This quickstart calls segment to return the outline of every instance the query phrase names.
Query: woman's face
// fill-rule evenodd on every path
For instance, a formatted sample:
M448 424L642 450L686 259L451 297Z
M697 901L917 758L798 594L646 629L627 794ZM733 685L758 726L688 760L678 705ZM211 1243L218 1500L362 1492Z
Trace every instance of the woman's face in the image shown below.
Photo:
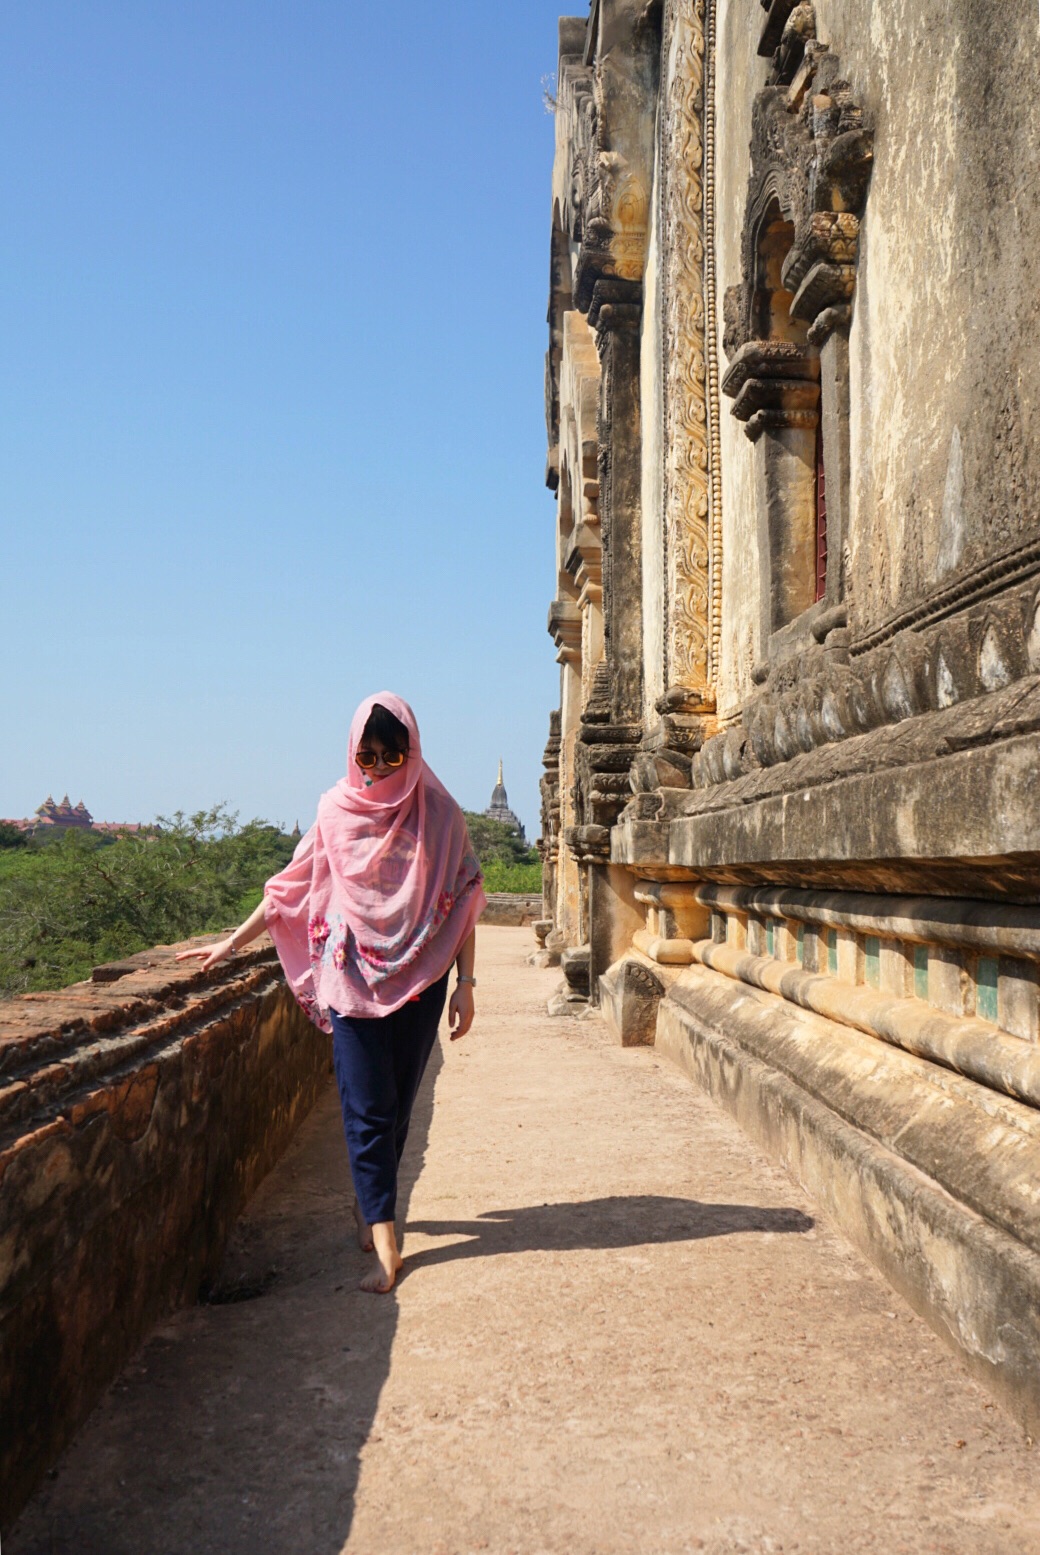
M375 765L363 765L359 762L364 778L372 782L379 782L390 776L394 772L400 772L402 763L398 760L394 766L387 765L386 758L389 752L392 758L396 754L389 750L379 738L365 735L359 745L355 758L375 757Z

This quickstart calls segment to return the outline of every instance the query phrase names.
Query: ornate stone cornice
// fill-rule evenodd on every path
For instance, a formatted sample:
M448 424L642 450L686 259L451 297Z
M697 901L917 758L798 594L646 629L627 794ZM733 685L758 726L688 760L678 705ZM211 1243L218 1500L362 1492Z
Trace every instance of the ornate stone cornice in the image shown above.
M547 628L559 651L558 658L560 662L571 662L580 661L581 651L582 613L578 606L569 600L556 599L551 603L549 610Z

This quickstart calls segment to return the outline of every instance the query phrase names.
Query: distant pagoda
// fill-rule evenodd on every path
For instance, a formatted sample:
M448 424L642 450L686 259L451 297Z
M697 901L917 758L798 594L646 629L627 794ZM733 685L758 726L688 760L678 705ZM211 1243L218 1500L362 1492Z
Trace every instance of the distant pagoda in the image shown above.
M510 808L503 780L503 763L500 758L497 782L492 793L490 806L483 813L489 818L504 823L522 840L526 841L525 831L518 818Z
M31 817L22 819L0 818L0 825L12 827L28 836L36 838L73 831L117 834L125 832L137 832L143 829L140 823L96 822L82 800L73 807L66 793L61 802L57 804L50 794Z
M74 829L83 830L92 830L93 818L81 800L74 808L67 793L58 805L50 794L40 807L38 807L30 824L33 832L65 831Z

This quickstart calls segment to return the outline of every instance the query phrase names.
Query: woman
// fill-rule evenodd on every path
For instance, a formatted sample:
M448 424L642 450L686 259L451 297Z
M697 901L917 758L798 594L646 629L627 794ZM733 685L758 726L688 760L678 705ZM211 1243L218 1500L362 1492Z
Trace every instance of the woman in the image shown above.
M245 923L218 945L183 952L179 958L200 957L206 970L268 929L275 943L290 988L311 1021L333 1036L333 1052L355 1193L359 1245L376 1253L380 1269L362 1281L363 1290L383 1293L392 1289L402 1262L394 1235L398 1170L413 1104L435 1040L453 962L458 974L448 1007L452 1041L462 1037L472 1025L476 923L486 899L461 810L422 759L418 729L411 707L390 692L366 698L351 723L346 776L320 798L316 822L300 841L288 867L266 883L263 901Z

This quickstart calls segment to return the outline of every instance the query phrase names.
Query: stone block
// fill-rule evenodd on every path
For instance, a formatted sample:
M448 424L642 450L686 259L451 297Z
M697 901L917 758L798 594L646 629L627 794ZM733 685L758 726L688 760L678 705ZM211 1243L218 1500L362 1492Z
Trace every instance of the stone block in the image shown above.
M950 1014L961 1015L974 1013L974 999L963 957L955 951L938 947L930 947L928 959L928 999L933 1006Z
M633 959L623 959L600 976L600 1008L612 1036L623 1046L647 1046L654 1044L658 1004L666 989L663 979L646 963Z

